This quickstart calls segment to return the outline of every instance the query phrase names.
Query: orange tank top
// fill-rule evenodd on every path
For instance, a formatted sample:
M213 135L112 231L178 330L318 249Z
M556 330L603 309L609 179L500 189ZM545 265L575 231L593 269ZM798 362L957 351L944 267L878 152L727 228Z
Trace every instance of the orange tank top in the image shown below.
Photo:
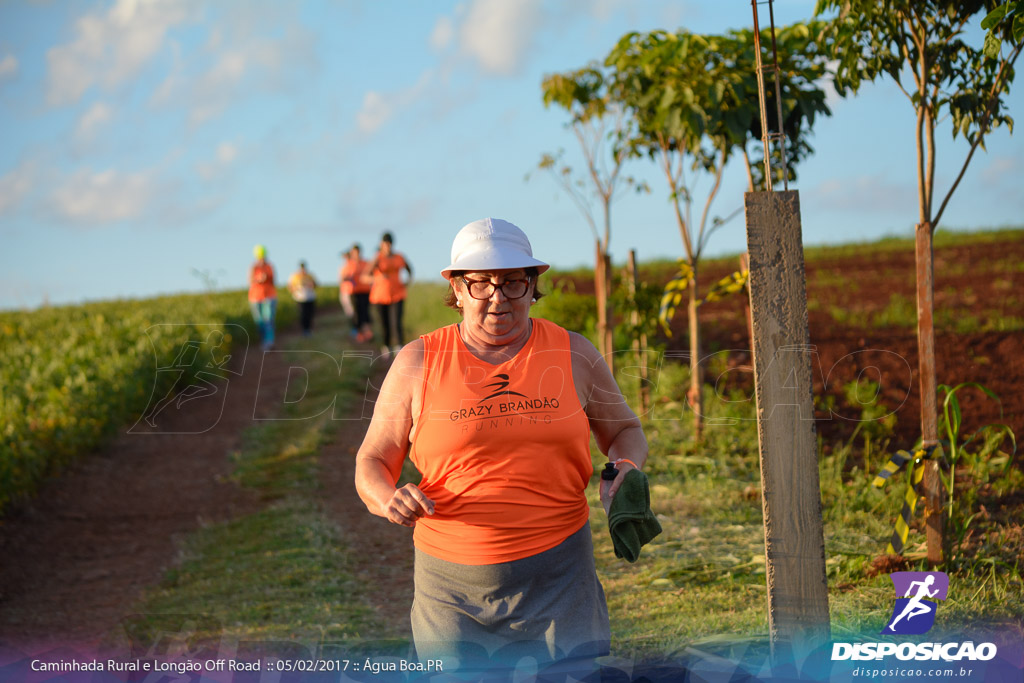
M391 304L406 299L406 288L401 279L401 270L407 267L403 255L393 252L390 256L378 256L376 262L376 269L374 270L372 287L370 291L370 302L376 304Z
M369 265L367 261L361 259L356 261L351 260L347 260L341 268L339 272L340 285L342 291L350 294L357 293L368 293L371 288L371 284L365 280L365 272Z
M413 544L421 551L444 560L467 565L494 564L528 557L556 546L586 523L590 514L584 491L592 474L589 422L577 396L572 374L568 331L544 319L534 319L530 339L514 358L496 366L474 357L463 343L455 324L424 336L423 404L412 434L411 459L423 476L419 487L435 502L435 514L416 521Z
M254 263L250 271L250 286L247 299L251 302L259 302L270 299L276 299L276 289L274 283L274 272L272 267L267 261Z

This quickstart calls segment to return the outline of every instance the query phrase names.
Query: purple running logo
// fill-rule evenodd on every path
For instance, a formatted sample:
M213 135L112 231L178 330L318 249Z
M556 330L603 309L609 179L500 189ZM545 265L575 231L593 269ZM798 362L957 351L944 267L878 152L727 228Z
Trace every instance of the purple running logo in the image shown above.
M897 572L890 574L897 597L891 619L881 633L888 634L914 635L926 633L934 624L937 600L945 600L948 593L949 579L945 572Z

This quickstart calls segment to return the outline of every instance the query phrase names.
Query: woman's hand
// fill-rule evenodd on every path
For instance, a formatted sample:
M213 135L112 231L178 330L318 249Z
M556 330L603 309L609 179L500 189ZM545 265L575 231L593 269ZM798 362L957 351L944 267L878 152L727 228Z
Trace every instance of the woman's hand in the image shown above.
M414 527L417 520L425 515L434 515L434 503L415 485L410 483L398 488L384 507L385 517L391 522L409 527Z
M614 498L624 479L627 472L632 469L636 469L631 463L624 461L616 462L616 468L618 472L614 480L610 481L610 486L601 486L599 489L600 498L603 506L607 512L610 508L611 503Z

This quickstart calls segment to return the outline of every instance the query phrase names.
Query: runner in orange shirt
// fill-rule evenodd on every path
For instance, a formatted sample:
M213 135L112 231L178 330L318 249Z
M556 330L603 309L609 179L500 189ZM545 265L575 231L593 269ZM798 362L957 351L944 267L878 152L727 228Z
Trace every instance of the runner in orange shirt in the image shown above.
M400 253L393 251L393 236L389 231L382 235L379 251L371 267L373 282L369 296L370 303L377 305L383 332L383 343L382 352L385 357L398 352L404 343L403 312L406 289L412 278L412 270L406 260ZM406 281L402 282L401 273L403 269L407 272Z
M372 340L373 336L370 314L370 293L372 285L372 276L369 271L370 264L361 257L361 246L357 243L352 246L349 251L345 253L346 260L340 271L340 289L343 300L347 296L351 310L345 310L352 320L352 334L358 341L363 342Z
M264 350L271 348L274 342L277 295L274 283L274 269L266 259L266 249L261 243L254 247L253 252L256 259L250 270L248 298L253 316L258 328Z

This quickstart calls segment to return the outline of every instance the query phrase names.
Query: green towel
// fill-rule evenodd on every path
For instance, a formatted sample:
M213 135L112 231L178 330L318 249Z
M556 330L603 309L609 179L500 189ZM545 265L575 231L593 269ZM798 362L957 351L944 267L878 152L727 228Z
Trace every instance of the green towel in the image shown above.
M623 558L632 563L638 559L642 546L661 533L662 529L660 524L650 508L650 494L648 478L641 470L633 469L627 473L611 504L608 517L610 530L616 557Z

